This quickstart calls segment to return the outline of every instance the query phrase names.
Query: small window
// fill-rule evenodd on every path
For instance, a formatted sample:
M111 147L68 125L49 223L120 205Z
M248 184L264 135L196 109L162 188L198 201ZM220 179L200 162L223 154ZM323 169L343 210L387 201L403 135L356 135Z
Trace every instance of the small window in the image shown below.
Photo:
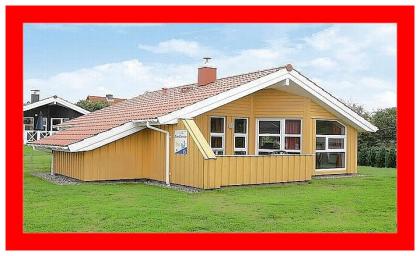
M285 134L300 134L301 132L301 121L299 120L285 120Z
M211 120L211 133L224 133L224 118L212 117Z
M319 135L344 135L345 133L345 128L343 125L336 121L330 121L318 120L316 123L316 134Z
M23 124L24 122L24 130L34 130L34 118L32 117L24 117Z
M329 138L328 141L328 149L344 149L344 138Z
M316 150L325 150L326 148L326 138L324 137L317 137L316 140Z
M327 169L344 168L345 166L345 153L343 152L335 152L337 153L329 152L317 152L316 155L316 169Z
M259 149L274 150L280 150L281 148L280 136L260 136L259 139Z
M300 150L300 137L285 137L285 150Z
M235 148L244 148L246 147L245 138L246 137L235 137Z
M247 132L247 119L235 119L234 122L234 133L242 134L246 134Z
M225 144L224 146L225 132L225 118L223 117L211 117L210 120L210 144L213 151L216 155L222 155L224 154L224 150Z
M248 137L247 139L247 134L248 126L247 128L248 123L248 119L244 118L235 118L234 121L234 154L237 155L246 155L247 153L247 143Z
M259 134L280 134L281 128L280 123L282 122L278 121L259 121Z
M223 142L222 137L220 137L212 136L211 141L211 147L214 148L223 148Z

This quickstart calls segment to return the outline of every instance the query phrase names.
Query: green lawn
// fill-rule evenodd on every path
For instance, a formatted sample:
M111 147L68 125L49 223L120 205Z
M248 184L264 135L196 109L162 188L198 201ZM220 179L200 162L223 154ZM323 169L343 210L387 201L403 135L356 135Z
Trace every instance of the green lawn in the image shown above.
M239 231L258 232L396 232L396 169L360 167L358 172L364 176L335 179L319 179L300 184L272 185L233 187L196 193L188 193L139 183L123 184L85 183L77 185L54 185L30 174L33 171L48 171L50 166L50 155L40 152L34 152L29 148L25 148L24 213L24 232L167 232L235 232Z

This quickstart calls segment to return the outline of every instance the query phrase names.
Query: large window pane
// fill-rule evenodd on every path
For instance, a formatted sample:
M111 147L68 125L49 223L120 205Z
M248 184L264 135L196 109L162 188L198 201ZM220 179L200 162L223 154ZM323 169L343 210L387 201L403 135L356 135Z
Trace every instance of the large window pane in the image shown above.
M224 118L212 117L211 120L211 133L224 133Z
M344 138L329 138L328 141L328 149L344 149Z
M299 120L285 120L285 133L288 134L300 134L301 132L301 121Z
M340 168L344 168L345 157L345 153L335 153L321 152L317 152L316 155L316 169L329 169Z
M259 121L259 134L280 134L280 121Z
M280 136L260 136L259 139L259 149L280 150Z
M321 120L317 120L316 123L316 134L319 135L344 135L345 133L345 127L336 121L329 121Z
M316 150L325 150L326 148L326 137L317 137L316 140Z
M246 151L235 151L234 154L237 155L246 155Z
M244 134L248 132L246 130L247 126L247 120L245 119L235 119L234 124L234 133L240 133Z
M211 139L211 148L222 148L222 137L216 137L212 136Z
M235 148L245 148L245 137L235 137Z
M285 149L288 150L300 150L300 137L285 137Z

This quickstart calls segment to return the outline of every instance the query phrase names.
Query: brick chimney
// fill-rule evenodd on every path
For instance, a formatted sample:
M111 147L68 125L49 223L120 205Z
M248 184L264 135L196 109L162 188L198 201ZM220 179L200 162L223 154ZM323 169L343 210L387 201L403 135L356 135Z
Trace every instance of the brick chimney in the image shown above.
M34 103L39 101L40 97L40 90L34 89L29 91L31 91L31 103Z
M204 86L215 81L217 76L216 73L217 73L217 69L214 67L212 67L209 65L210 57L205 57L204 60L204 65L198 68L198 85L200 86Z

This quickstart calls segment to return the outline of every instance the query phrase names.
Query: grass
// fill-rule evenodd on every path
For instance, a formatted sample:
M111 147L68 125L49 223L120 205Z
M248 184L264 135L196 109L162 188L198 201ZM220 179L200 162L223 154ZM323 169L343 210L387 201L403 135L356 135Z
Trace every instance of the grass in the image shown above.
M123 184L86 183L66 186L55 185L33 176L30 172L49 171L51 159L48 154L25 148L24 199L24 232L31 232L396 232L396 169L360 167L359 172L361 176L337 179L316 179L308 183L296 184L250 186L232 187L196 193L188 193L139 183Z

